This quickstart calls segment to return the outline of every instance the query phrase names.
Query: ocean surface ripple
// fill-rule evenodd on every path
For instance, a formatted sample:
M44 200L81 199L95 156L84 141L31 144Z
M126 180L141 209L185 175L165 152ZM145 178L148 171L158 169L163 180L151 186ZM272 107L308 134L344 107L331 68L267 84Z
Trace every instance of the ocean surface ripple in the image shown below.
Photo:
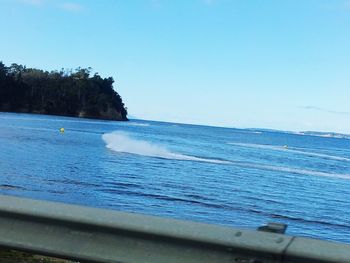
M39 115L0 113L0 193L5 194L106 208L239 227L256 228L269 222L279 222L288 224L287 234L318 238L350 243L350 139L330 138L260 130L235 129L135 120L128 122L118 122ZM66 128L64 134L58 131L62 127Z

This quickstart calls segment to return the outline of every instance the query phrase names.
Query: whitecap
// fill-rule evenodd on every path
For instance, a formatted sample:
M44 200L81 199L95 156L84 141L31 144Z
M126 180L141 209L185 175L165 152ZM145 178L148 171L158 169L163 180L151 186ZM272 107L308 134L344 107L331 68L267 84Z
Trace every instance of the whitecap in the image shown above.
M139 155L158 158L178 160L203 162L219 164L227 164L231 162L222 160L205 158L197 157L189 155L186 155L170 151L166 147L155 144L147 141L135 139L131 137L126 133L120 132L114 132L110 133L102 134L102 139L106 142L106 147L114 151Z
M272 150L281 151L299 154L301 155L305 155L311 157L317 157L325 159L333 160L350 162L350 158L343 157L339 156L325 154L321 153L317 153L309 151L303 150L301 148L284 146L266 145L262 144L242 143L229 143L227 144L238 146L251 148L262 149Z
M151 125L148 123L138 123L128 122L130 123L126 123L130 126L136 126L147 127Z

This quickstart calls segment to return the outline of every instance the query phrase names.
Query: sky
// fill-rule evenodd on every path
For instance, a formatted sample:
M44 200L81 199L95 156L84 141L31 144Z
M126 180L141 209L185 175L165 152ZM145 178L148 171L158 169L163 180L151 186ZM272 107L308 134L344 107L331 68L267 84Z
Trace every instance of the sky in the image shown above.
M132 118L243 128L265 128L295 131L330 131L350 134L350 0L98 0L0 0L0 60L7 65L16 63L47 70L58 70L65 68L90 67L104 77L112 76L115 80L115 88L122 97Z

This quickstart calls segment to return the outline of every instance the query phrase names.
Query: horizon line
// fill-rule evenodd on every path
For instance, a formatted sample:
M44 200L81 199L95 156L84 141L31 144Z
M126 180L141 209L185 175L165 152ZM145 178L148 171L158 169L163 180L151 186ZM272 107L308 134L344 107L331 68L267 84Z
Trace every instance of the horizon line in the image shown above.
M180 124L198 126L210 127L219 128L234 129L243 130L247 130L268 131L275 132L292 133L298 135L311 135L309 134L302 134L305 133L313 133L328 134L341 135L350 136L350 133L345 133L330 131L307 130L300 130L296 131L279 129L270 128L254 127L246 127L228 126L224 126L212 124L195 123L185 122L178 122L162 120L152 119L145 119L134 116L131 116L127 119L132 120L148 121L157 122L163 122L167 123Z

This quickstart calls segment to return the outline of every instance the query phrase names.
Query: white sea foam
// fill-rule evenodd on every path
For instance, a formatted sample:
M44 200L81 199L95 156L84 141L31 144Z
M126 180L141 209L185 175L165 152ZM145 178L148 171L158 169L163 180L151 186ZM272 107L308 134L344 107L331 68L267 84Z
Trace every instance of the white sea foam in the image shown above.
M343 161L350 162L350 158L325 154L301 150L300 148L290 148L283 146L266 145L262 144L239 143L238 143L229 143L227 144L245 147L261 149L265 149L272 150L289 152L308 156L313 157L317 157L332 160Z
M245 133L256 134L260 134L264 133L261 131L247 130L241 129L243 130L239 130L240 133Z
M346 179L350 180L350 174L328 173L325 172L312 170L295 168L290 167L278 166L268 165L253 163L235 162L234 165L241 167L259 169L264 170L281 172L288 173L298 174L302 175L315 176L329 177L336 178Z
M214 159L202 158L189 155L186 155L170 151L166 147L145 141L133 138L126 133L122 132L113 132L104 134L103 133L102 137L106 144L106 147L114 151L133 154L166 159L189 161L206 162L220 164L231 164L238 167L241 167L280 172L285 173L290 173L304 175L329 177L346 179L350 179L350 174L337 174L305 169L294 168L290 167L268 165L250 162L229 161Z
M129 122L128 125L131 126L140 126L147 127L151 125L148 123L139 123Z
M165 147L158 145L145 141L132 138L126 133L118 132L109 133L103 134L102 139L106 142L106 147L114 151L153 157L168 159L178 160L193 161L213 163L220 164L227 164L231 162L222 160L203 158L187 155L172 152Z

